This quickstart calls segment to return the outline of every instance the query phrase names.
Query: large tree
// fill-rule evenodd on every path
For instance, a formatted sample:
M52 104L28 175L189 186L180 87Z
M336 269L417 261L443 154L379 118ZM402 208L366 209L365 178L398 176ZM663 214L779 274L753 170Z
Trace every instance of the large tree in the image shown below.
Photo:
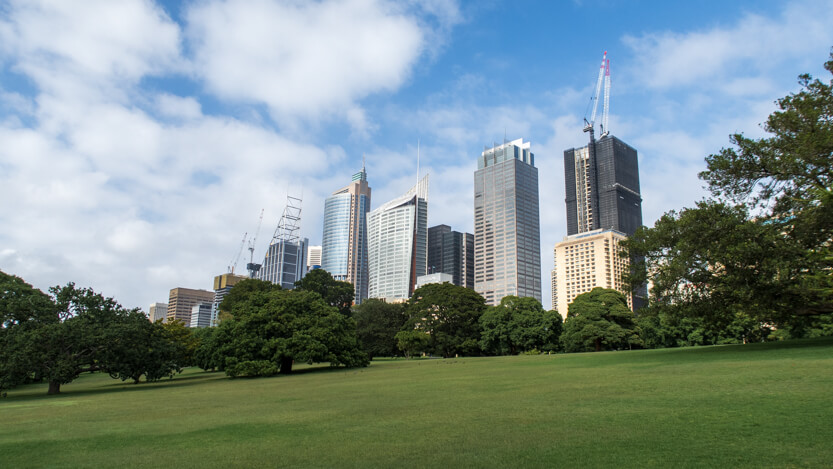
M481 328L479 320L486 308L485 299L472 290L448 283L424 285L415 291L407 304L406 309L409 318L397 339L402 340L400 348L406 351L406 346L415 352L413 339L420 336L428 340L421 351L446 357L458 355L475 355L480 353L479 341Z
M252 292L245 298L240 298L229 311L233 318L221 322L217 334L228 339L219 344L223 355L225 372L230 376L266 376L278 373L286 374L291 372L294 361L310 363L327 362L333 366L367 366L368 357L359 347L355 332L355 322L324 301L319 294L310 291L273 289Z
M515 354L531 350L548 351L553 351L558 349L562 325L561 315L554 311L545 311L540 303L534 298L521 298L514 296L508 296L501 299L500 305L488 308L480 318L480 323L482 328L481 345L484 352L499 355Z
M375 356L392 356L399 355L399 351L395 337L407 320L407 316L403 304L387 303L378 299L367 299L353 308L353 317L356 321L357 335L362 348L371 359Z
M343 314L349 317L354 298L354 285L348 282L335 280L330 273L322 269L315 269L306 274L303 278L295 283L296 289L318 293L328 304L335 307Z
M566 351L571 352L612 350L623 349L642 345L642 341L639 336L639 330L635 323L634 313L628 308L627 301L623 294L615 290L597 287L590 291L577 296L568 307L568 315L564 323L564 329L561 335L561 341Z

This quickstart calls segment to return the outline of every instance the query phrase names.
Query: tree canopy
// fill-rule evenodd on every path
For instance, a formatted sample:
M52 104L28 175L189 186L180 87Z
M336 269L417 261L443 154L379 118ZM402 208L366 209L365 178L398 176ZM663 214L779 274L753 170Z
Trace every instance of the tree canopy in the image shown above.
M627 301L623 294L615 290L597 287L588 292L578 295L568 307L568 315L564 323L564 329L561 335L561 341L566 351L570 352L612 350L629 348L642 345L635 319L634 313L628 308Z
M387 303L378 299L367 299L353 308L353 317L356 321L357 335L362 348L371 359L376 356L395 356L401 354L395 336L402 328L408 318L403 304Z
M457 355L477 355L480 351L480 317L486 309L485 299L473 290L447 283L425 285L415 290L406 307L408 319L401 332L397 336L400 348L412 352L422 352L449 357Z
M562 331L562 320L560 314L554 311L545 311L537 299L525 297L507 296L502 299L499 305L488 308L480 318L482 332L480 344L484 352L498 355L517 354L523 352L535 350L542 351L556 351L559 347L559 337Z
M314 269L308 273L300 280L295 283L296 289L301 290L314 292L318 294L330 305L336 307L342 314L350 316L354 297L354 286L348 282L335 280L330 273L322 269Z

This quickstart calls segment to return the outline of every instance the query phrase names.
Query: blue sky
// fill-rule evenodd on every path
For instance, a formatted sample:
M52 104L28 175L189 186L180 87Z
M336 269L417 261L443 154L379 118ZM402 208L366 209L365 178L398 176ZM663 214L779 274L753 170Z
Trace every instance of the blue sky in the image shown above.
M213 276L223 272L237 253L243 232L254 232L261 209L266 210L254 257L262 257L288 195L303 195L302 235L319 244L324 197L347 183L365 155L374 207L406 191L416 180L417 140L420 144L420 172L430 172L429 225L445 223L459 230L472 231L473 170L484 144L521 137L531 142L540 179L544 307L548 307L552 246L566 235L562 150L586 144L582 122L603 51L607 50L612 69L610 132L639 150L644 222L650 226L663 212L688 206L706 195L696 173L704 168L703 158L727 145L729 133L763 136L760 124L774 109L774 100L798 89L796 75L807 72L828 81L822 66L833 45L833 6L827 1L473 1L469 2L353 0L308 2L230 1L155 2L146 0L63 2L0 0L0 198L0 270L18 275L42 289L75 280L134 308L165 300L171 287L210 288Z

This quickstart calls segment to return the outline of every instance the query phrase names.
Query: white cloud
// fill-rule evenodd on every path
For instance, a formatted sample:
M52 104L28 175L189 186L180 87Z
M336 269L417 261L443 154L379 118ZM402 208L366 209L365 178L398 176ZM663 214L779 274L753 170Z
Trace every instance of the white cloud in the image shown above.
M785 60L819 51L819 43L828 47L833 41L833 4L825 1L798 1L786 6L779 17L769 18L754 14L746 14L733 26L717 26L710 29L681 33L668 31L637 36L625 36L622 41L634 52L636 60L627 70L631 78L653 88L678 88L698 85L708 87L711 81L718 79L731 81L775 69ZM731 94L749 94L750 90L740 82L726 87L724 91ZM754 82L755 87L761 87L762 83Z
M211 92L229 100L267 104L275 120L286 126L293 125L292 118L302 117L306 119L331 118L334 113L348 114L348 120L358 125L365 125L363 119L357 119L356 101L372 93L395 90L406 81L415 62L425 47L425 36L417 20L392 4L379 0L354 0L311 2L236 1L196 3L187 13L187 35L194 50L195 70Z

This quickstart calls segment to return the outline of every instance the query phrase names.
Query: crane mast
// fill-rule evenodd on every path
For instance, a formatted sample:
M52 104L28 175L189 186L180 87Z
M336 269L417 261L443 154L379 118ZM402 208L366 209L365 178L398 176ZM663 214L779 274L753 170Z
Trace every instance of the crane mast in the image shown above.
M230 263L228 267L228 272L233 274L238 262L241 255L246 242L247 233L244 233L240 246L236 255Z
M601 137L608 135L609 131L608 127L609 109L610 83L610 72L609 59L606 58L607 52L605 50L600 66L594 94L591 98L592 109L589 122L585 114L584 120L585 124L583 131L590 133L590 141L594 142L595 123L600 95L602 92L602 86L604 83L603 94L603 107L600 126L602 131Z
M601 137L605 136L609 133L608 126L609 107L610 85L611 87L610 78L610 72L609 59L606 59L605 66L605 73L604 96L603 111L601 128L602 132Z
M261 264L257 264L253 262L253 254L256 246L256 242L262 222L263 217L265 209L262 209L259 217L259 221L255 233L255 235L248 245L248 249L250 253L250 259L248 264L247 262L247 269L249 273L250 278L254 278L258 271L260 270Z

